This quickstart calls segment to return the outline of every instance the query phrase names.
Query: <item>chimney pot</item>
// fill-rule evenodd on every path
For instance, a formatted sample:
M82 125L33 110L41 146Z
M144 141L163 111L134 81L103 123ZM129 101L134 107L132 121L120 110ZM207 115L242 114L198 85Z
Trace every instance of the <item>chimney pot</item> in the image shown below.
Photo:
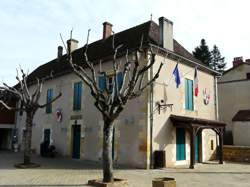
M164 17L160 17L159 20L160 37L159 39L161 47L165 48L169 50L173 51L174 46L173 41L173 22L169 20Z
M112 27L113 25L112 24L108 22L104 22L103 25L103 39L105 39L112 35Z
M242 63L243 63L243 57L242 56L240 57L235 57L233 61L233 67L238 65Z
M59 60L62 56L63 54L63 47L62 46L58 46L58 50L57 57Z
M78 48L78 41L74 39L69 39L68 41L67 39L67 43L68 49L69 47L71 51L69 52L72 52Z

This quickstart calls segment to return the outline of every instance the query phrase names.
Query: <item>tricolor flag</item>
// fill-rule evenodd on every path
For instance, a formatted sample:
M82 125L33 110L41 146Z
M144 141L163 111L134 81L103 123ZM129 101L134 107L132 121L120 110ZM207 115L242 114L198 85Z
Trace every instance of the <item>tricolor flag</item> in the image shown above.
M177 63L173 72L174 77L175 75L176 88L178 88L180 84L181 83L180 78L178 67L178 63Z
M197 98L199 90L198 89L198 80L197 71L197 67L195 67L194 78L194 94Z

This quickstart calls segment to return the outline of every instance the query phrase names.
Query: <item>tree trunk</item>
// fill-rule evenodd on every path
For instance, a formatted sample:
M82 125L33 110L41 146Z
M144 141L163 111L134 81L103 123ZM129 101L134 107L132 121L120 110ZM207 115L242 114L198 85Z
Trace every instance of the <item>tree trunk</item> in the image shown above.
M113 174L113 167L112 152L112 148L113 130L113 126L112 121L108 120L106 120L104 121L103 134L103 182L112 182L114 181Z
M32 131L32 126L33 116L32 112L27 112L26 115L27 113L26 120L26 127L24 139L24 163L25 165L29 165L31 162L31 147Z

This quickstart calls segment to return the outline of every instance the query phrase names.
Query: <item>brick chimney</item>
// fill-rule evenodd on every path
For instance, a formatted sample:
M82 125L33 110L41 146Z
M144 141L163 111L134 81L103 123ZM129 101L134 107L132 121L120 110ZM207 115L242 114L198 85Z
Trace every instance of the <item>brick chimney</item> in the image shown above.
M233 61L233 67L238 65L242 63L243 63L243 57L242 56L240 57L235 57Z
M57 58L60 59L62 57L63 53L63 47L62 46L58 46Z
M103 25L103 39L105 39L112 35L112 24L108 22L104 22Z
M160 37L159 39L161 47L162 47L171 51L173 51L174 46L173 45L173 22L169 20L164 17L160 17L159 20Z
M67 39L67 44L68 48L71 48L71 51L69 52L72 52L78 48L78 41L74 39L69 39L68 41Z

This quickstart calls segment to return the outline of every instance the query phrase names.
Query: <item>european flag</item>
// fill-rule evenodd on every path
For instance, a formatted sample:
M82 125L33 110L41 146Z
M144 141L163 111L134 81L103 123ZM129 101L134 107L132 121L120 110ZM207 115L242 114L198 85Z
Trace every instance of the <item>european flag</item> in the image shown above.
M175 75L176 88L178 88L181 83L180 78L178 67L178 63L177 63L173 72L174 77Z

